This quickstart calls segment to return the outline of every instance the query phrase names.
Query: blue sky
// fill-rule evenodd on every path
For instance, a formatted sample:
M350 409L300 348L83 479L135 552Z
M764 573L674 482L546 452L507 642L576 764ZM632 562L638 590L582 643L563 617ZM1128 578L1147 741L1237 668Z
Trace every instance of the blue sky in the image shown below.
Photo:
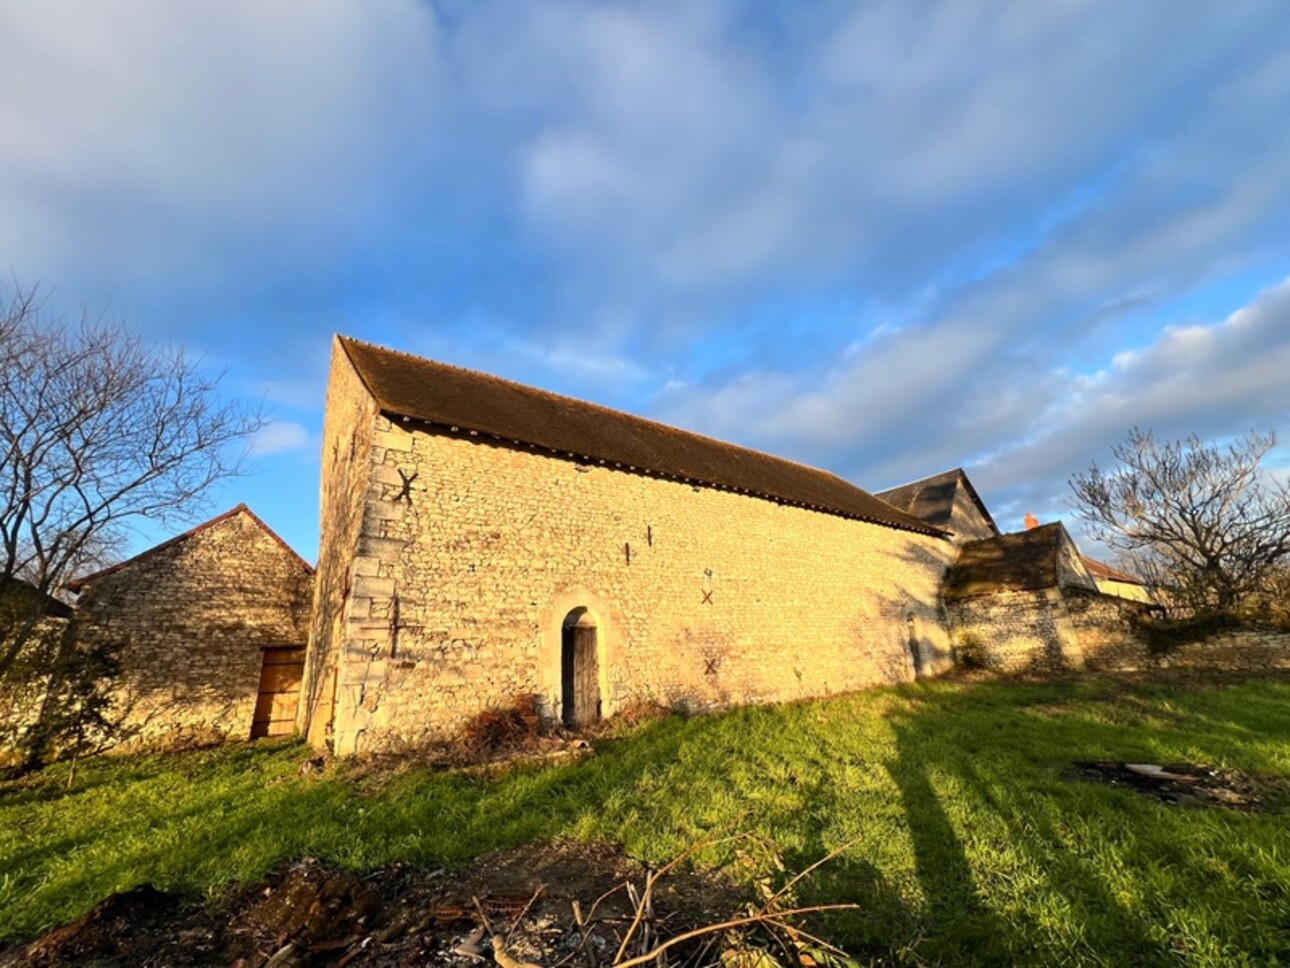
M1066 479L1138 424L1168 435L1230 436L1249 429L1290 428L1290 6L1282 2L921 2L408 2L36 3L0 0L0 270L24 285L40 282L53 309L107 304L154 341L178 341L226 372L224 392L264 403L273 420L256 443L255 474L219 486L205 512L246 501L308 558L316 554L318 444L330 334L340 332L629 410L831 469L872 491L962 464L1007 529L1024 515L1065 516ZM166 535L144 528L139 546Z

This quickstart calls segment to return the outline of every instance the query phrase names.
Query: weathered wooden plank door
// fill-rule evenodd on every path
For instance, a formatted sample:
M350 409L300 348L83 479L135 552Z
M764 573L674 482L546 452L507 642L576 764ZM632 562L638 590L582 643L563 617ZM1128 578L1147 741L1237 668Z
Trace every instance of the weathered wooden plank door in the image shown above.
M251 739L290 734L294 729L304 666L305 648L266 648L264 655L258 695L251 731Z
M596 627L576 625L563 629L562 719L566 726L579 727L600 719L600 703Z

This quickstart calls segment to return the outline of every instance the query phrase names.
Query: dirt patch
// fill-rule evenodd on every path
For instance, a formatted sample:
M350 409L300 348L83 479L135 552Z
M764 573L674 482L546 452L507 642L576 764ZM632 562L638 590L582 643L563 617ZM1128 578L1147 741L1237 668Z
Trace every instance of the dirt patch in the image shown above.
M1221 807L1250 812L1284 808L1290 800L1290 786L1285 781L1236 771L1185 764L1164 765L1107 761L1088 761L1074 764L1065 774L1067 779L1101 783L1134 790L1168 804Z
M450 873L394 866L363 874L333 870L309 859L283 868L262 884L234 891L209 907L147 886L108 898L78 920L49 932L27 946L0 954L0 966L140 966L144 968L232 965L236 968L294 968L298 966L457 966L495 964L491 935L504 935L506 954L524 963L608 964L636 910L633 898L649 872L610 845L554 841L486 855L466 869ZM740 894L724 882L692 872L677 872L662 879L653 894L650 930L657 939L722 919L740 906Z

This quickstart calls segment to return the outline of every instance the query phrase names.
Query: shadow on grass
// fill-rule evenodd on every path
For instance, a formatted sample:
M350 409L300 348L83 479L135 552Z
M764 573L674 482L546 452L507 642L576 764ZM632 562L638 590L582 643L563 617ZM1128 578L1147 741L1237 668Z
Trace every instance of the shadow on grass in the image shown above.
M862 910L825 919L830 936L873 958L942 963L1177 963L1170 941L1178 921L1219 948L1244 943L1267 959L1290 955L1273 937L1290 839L1279 819L1190 814L1135 799L1134 793L1065 783L1060 773L1073 759L1171 759L1185 751L1253 769L1290 769L1290 689L1267 683L1206 692L1085 681L1055 684L927 683L803 704L735 710L720 716L663 719L597 745L597 755L586 762L516 767L497 775L412 770L369 785L341 766L305 780L294 774L304 747L244 748L141 761L95 764L82 792L38 791L0 801L0 869L15 872L14 891L0 890L0 934L15 939L80 913L108 892L144 883L208 894L231 882L258 879L281 862L309 854L335 866L363 869L398 862L434 867L460 865L483 853L559 836L617 841L638 859L659 864L722 826L750 830L777 842L791 869L801 869L850 839L861 842L815 874L802 893L812 901L856 901ZM1241 888L1226 893L1214 870L1238 872ZM720 866L731 858L715 849L700 860ZM1162 857L1180 868L1161 874Z

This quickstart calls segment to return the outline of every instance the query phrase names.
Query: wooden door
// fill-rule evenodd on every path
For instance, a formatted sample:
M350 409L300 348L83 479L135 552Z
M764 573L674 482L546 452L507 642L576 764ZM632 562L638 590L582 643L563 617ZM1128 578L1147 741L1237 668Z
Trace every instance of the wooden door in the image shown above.
M600 702L596 630L594 626L589 627L576 625L564 627L563 635L562 689L563 693L562 718L565 725L576 728L600 719Z
M286 647L265 649L258 696L251 731L251 738L286 735L294 731L305 656L305 648Z

